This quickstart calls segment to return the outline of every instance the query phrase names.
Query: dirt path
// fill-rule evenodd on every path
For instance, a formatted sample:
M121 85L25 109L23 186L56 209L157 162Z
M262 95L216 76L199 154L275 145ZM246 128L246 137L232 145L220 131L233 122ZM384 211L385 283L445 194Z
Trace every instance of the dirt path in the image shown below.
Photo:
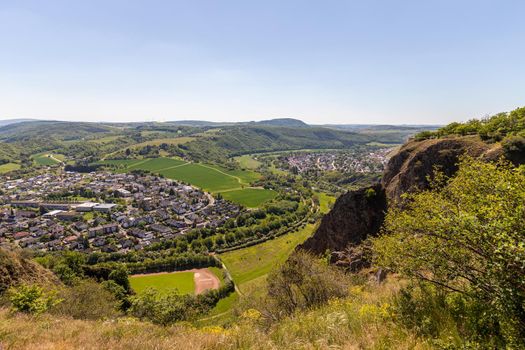
M218 289L220 285L220 281L210 270L206 269L199 269L194 272L195 290L195 294L201 294L207 290L212 289Z
M220 285L220 280L207 268L202 269L197 269L185 270L169 272L162 272L152 273L138 274L130 275L130 277L137 276L147 276L165 274L179 273L188 272L194 272L195 294L201 294L207 290L212 289L219 289Z

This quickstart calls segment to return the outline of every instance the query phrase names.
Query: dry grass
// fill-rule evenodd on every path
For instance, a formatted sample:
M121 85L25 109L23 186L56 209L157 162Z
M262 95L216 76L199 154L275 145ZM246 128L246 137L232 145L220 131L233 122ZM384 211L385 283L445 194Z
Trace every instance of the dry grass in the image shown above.
M23 315L11 316L5 309L0 311L0 344L7 349L32 349L37 350L52 349L56 350L67 349L124 349L128 350L157 349L208 349L217 347L225 336L217 333L194 330L184 326L165 328L129 319L120 319L116 321L84 321L65 318L56 318L46 315L35 317Z
M381 285L372 283L364 287L352 287L350 298L335 300L320 308L297 314L273 325L270 329L265 331L260 325L257 312L246 312L235 325L228 329L217 327L209 327L198 329L188 324L180 325L166 328L126 318L112 321L83 321L44 315L37 317L22 315L11 315L4 309L0 309L0 344L7 349L175 349L217 349L221 350L240 349L417 349L431 349L430 345L395 323L395 318L389 306L392 298L399 289L399 282L393 279Z

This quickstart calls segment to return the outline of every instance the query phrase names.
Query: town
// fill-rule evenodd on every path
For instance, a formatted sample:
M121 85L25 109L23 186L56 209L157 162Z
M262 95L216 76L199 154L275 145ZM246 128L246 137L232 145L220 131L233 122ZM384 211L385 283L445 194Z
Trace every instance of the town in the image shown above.
M370 150L368 149L356 149L349 150L316 152L296 152L285 155L279 157L279 167L285 170L288 169L295 173L302 173L313 170L326 171L337 171L345 173L377 173L382 172L389 158L388 154L392 152L392 148L383 148Z
M194 228L217 227L239 214L240 207L223 199L217 199L195 187L144 172L118 174L106 172L81 173L60 171L56 173L45 173L28 178L2 181L0 185L0 246L16 245L20 247L48 251L62 250L67 249L81 251L125 252L133 250L139 250L153 243L179 236Z

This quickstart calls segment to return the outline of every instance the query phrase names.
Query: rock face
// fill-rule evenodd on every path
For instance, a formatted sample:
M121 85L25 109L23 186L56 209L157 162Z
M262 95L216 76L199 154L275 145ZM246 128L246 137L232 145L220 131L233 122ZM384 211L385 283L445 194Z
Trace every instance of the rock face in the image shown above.
M432 139L421 141L411 141L402 146L400 150L391 158L384 172L382 179L382 185L389 200L394 201L398 200L403 193L420 190L428 188L428 177L432 176L436 168L443 172L448 176L453 175L458 169L457 164L461 155L467 154L473 157L478 157L489 153L492 147L482 142L478 137L457 137L459 138L436 139Z
M443 139L433 139L421 141L410 141L401 147L397 153L391 158L383 175L381 184L347 193L338 198L332 210L324 216L317 231L299 248L307 250L316 254L323 254L329 249L332 253L332 262L340 265L344 265L353 270L366 265L365 256L354 248L368 237L378 234L384 219L388 204L393 206L404 192L426 189L429 184L427 178L432 176L436 167L449 176L453 175L457 170L457 164L461 155L467 154L473 157L483 157L489 159L495 159L501 155L501 151L496 147L487 145L477 137L459 137ZM370 188L374 190L375 196L366 196Z
M370 234L376 234L379 230L384 219L384 215L387 207L387 201L381 185L377 185L346 193L337 199L332 210L324 216L319 227L313 236L304 242L300 247L316 254L322 254L328 250L333 251L342 250L350 244L358 244Z

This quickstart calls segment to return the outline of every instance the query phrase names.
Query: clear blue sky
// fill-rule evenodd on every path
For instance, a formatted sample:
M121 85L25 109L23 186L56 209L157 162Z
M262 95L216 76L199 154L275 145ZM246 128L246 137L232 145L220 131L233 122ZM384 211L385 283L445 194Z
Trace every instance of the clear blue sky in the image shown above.
M0 1L0 119L23 117L97 121L128 121L198 119L225 121L293 117L312 123L445 123L513 109L525 105L525 2L500 0L334 1L328 0L200 1L64 0Z

